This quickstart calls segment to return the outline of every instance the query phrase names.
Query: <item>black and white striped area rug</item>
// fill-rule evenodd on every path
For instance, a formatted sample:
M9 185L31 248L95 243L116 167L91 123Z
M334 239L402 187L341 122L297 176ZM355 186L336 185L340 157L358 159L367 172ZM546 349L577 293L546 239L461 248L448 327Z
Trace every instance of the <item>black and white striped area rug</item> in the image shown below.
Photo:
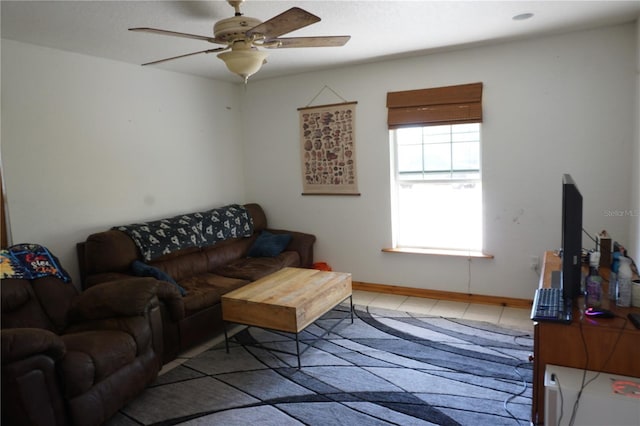
M356 306L353 325L348 318L339 323L330 334L319 340L311 341L346 316L349 308L339 305L300 335L301 346L309 342L311 347L301 356L302 369L298 369L295 356L253 347L245 343L259 343L268 347L295 352L295 341L292 335L250 327L237 334L227 354L223 342L164 374L140 396L122 410L109 422L109 426L132 425L359 425L528 425L531 413L531 390L532 368L527 359L532 350L533 341L530 332L506 328L488 323L423 315Z

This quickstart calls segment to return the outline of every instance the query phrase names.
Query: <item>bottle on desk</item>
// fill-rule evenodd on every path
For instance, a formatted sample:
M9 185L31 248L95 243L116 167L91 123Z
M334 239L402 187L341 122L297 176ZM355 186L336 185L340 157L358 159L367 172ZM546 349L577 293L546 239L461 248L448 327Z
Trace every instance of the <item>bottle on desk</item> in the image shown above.
M585 283L585 302L588 307L599 307L601 303L602 289L602 279L599 274L598 268L600 259L600 252L591 252L589 262L590 263L589 274L586 278Z
M619 267L619 261L621 254L619 251L614 251L612 255L612 262L610 270L609 283L609 299L613 301L617 301L617 275Z
M620 256L619 261L619 265L617 277L617 292L616 305L622 307L629 307L631 304L631 290L632 286L631 281L632 274L631 267L631 260L624 256Z

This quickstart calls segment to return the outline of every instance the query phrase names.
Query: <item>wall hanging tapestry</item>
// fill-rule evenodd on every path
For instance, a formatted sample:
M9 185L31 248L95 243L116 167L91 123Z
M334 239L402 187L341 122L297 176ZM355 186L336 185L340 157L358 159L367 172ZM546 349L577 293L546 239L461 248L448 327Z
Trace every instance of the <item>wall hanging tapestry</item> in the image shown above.
M359 195L357 185L355 139L355 107L358 102L346 102L344 103L298 108L300 119L300 130L303 188L303 195Z

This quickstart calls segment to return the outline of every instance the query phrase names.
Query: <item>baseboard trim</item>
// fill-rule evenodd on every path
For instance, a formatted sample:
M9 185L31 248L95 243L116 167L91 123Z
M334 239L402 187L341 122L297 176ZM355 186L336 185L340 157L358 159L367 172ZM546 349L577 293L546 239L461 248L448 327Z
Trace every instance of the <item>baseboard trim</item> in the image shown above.
M397 295L427 298L460 302L496 305L507 307L531 309L532 304L532 300L513 298L472 294L461 293L427 289L407 287L383 284L378 284L353 281L352 286L353 290L367 291Z

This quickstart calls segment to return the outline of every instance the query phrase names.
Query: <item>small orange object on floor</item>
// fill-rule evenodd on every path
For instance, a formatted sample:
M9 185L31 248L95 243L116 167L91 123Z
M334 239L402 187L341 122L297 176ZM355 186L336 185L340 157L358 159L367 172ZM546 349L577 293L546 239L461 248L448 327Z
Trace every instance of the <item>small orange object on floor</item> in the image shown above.
M332 269L330 265L328 263L324 262L316 262L312 264L313 269L324 271L332 271Z

